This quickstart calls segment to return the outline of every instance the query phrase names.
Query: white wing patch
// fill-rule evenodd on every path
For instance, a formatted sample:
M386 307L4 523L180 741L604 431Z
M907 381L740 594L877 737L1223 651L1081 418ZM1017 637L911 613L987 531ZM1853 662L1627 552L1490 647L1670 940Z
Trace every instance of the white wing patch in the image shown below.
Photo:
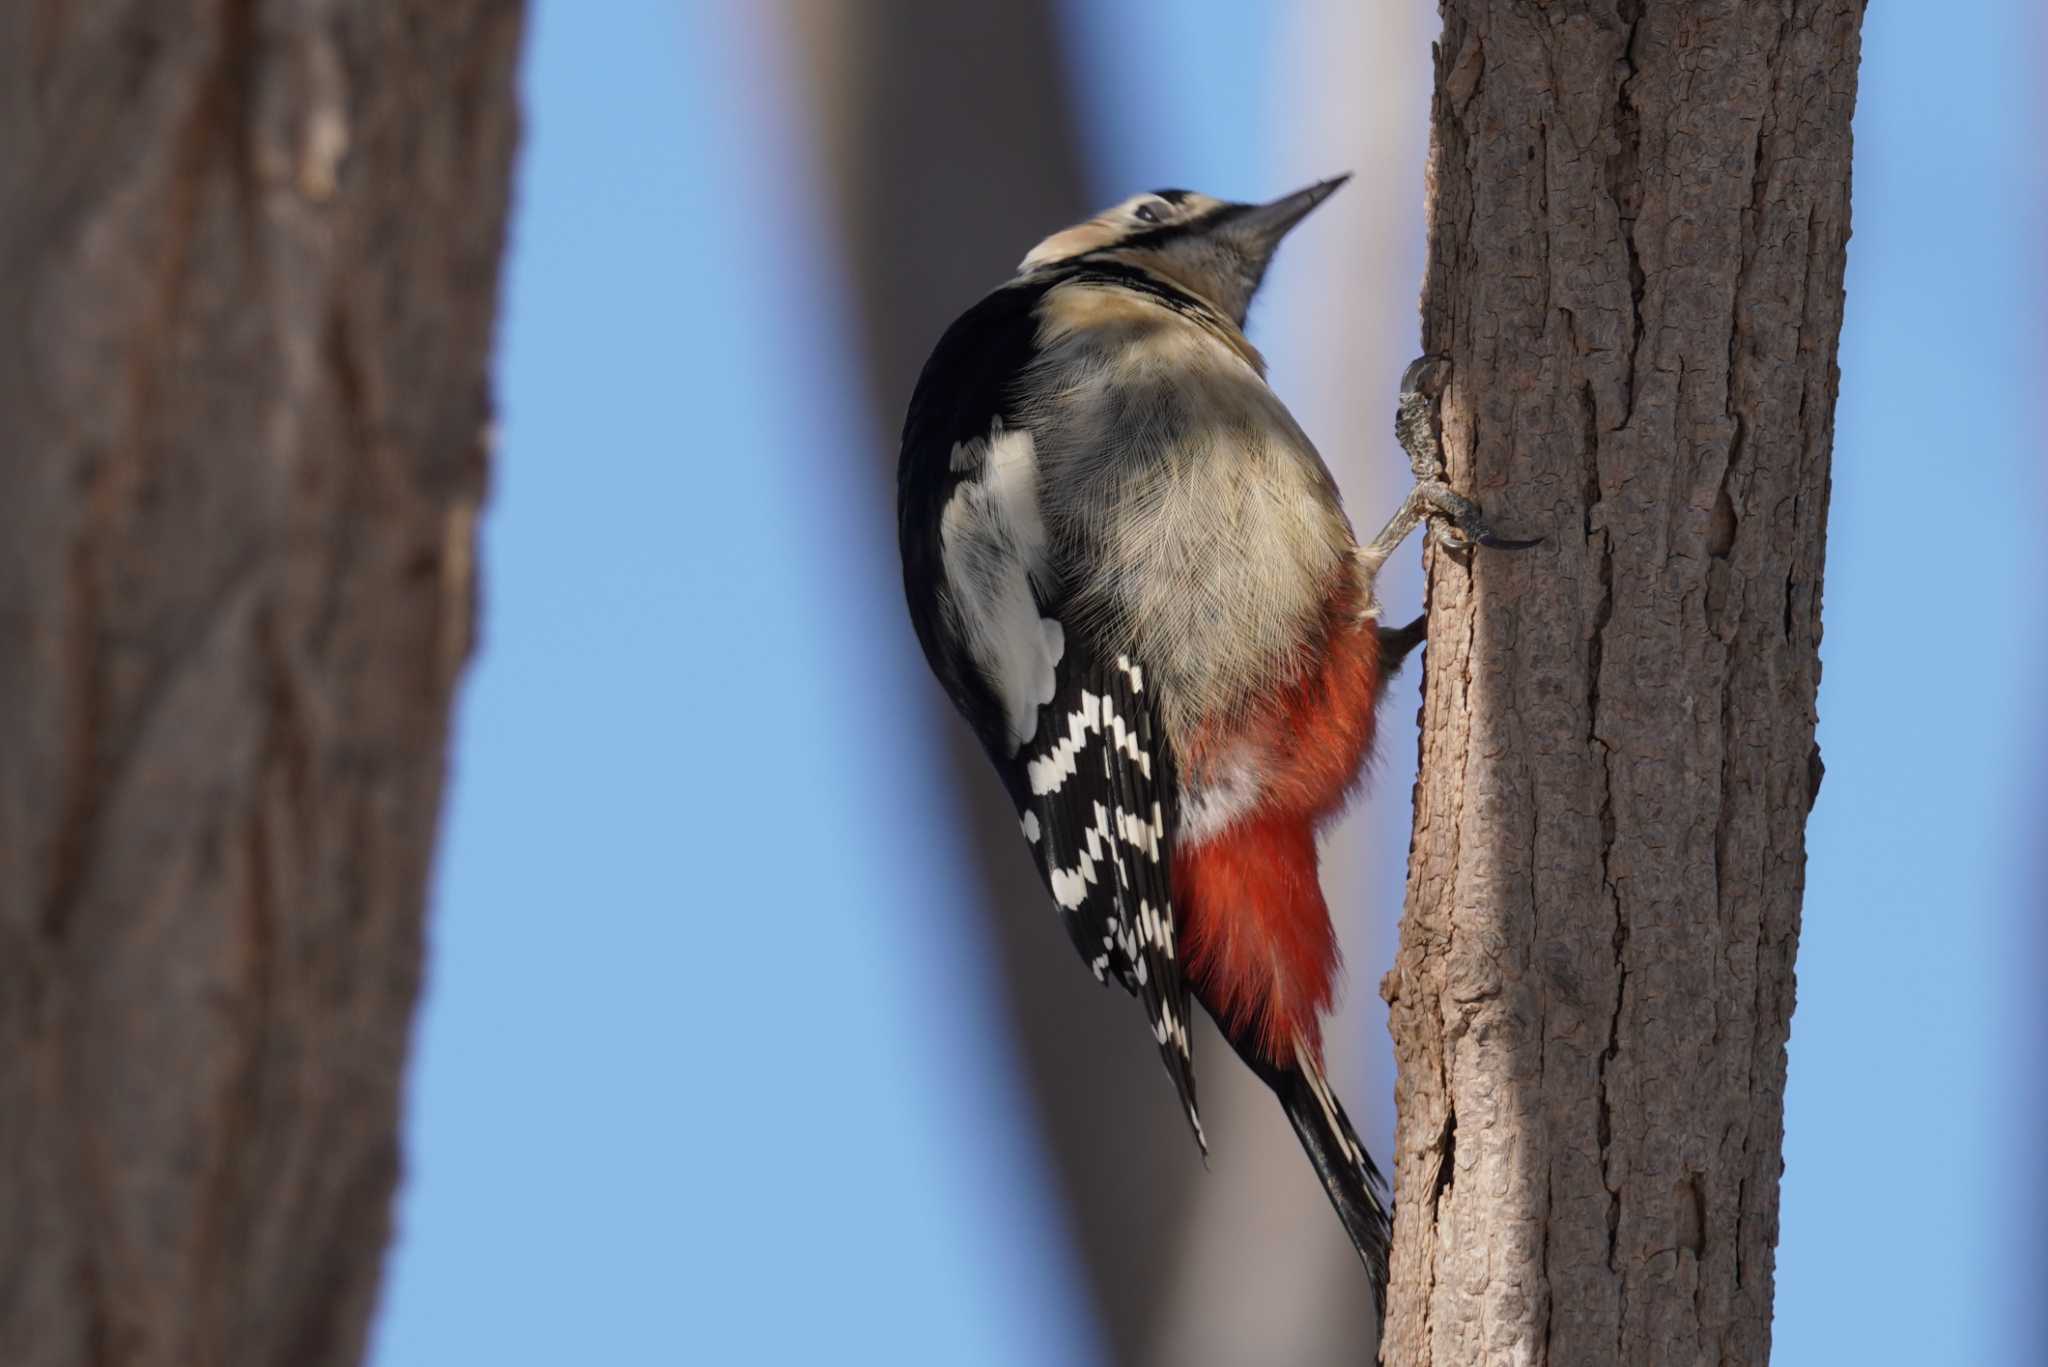
M955 445L951 467L966 474L943 510L940 535L941 553L954 613L969 652L1003 705L1013 753L1036 735L1038 708L1054 699L1057 686L1056 669L1066 647L1061 623L1040 615L1032 589L1033 579L1044 577L1045 529L1040 507L1034 442L1029 430L1008 430L999 421L986 438Z

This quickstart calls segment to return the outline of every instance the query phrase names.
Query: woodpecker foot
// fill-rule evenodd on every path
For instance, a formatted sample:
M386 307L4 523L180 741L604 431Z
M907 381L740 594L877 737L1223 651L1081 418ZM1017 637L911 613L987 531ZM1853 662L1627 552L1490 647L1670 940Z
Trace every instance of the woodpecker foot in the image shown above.
M1390 678L1397 673L1408 656L1426 640L1428 619L1426 613L1417 617L1405 626L1397 628L1378 627L1376 632L1380 653L1380 670L1382 678Z
M1520 540L1501 537L1491 528L1478 504L1457 493L1439 479L1418 483L1412 497L1419 497L1425 506L1424 516L1431 518L1433 534L1438 545L1448 550L1463 551L1475 544L1493 549L1508 550L1526 549L1539 544L1538 540Z
M1416 484L1400 510L1368 547L1361 548L1360 559L1373 573L1421 519L1430 519L1436 544L1448 550L1463 551L1475 544L1501 550L1525 549L1539 543L1535 540L1516 540L1500 536L1491 527L1477 504L1452 490L1446 480L1440 432L1438 403L1453 368L1449 356L1427 353L1410 363L1402 378L1394 427L1397 439L1409 457Z

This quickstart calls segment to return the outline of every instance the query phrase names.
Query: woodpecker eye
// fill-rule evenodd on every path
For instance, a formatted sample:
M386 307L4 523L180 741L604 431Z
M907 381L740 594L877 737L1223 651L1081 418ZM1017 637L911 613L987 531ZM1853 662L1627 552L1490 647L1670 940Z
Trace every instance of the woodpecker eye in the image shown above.
M1133 216L1141 222L1156 225L1163 222L1162 211L1165 207L1162 201L1150 200L1140 203L1133 211Z

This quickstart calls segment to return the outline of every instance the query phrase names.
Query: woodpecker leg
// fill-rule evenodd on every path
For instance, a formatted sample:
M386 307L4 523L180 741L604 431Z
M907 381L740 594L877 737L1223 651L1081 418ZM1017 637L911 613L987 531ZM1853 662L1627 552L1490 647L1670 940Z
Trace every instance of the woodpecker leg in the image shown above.
M1383 679L1390 678L1397 673L1408 656L1426 639L1428 619L1425 612L1403 627L1395 628L1381 626L1376 630L1380 654L1380 674Z
M1371 577L1423 519L1435 521L1438 544L1459 551L1475 544L1497 549L1522 549L1538 543L1504 538L1494 532L1478 505L1454 491L1445 480L1445 467L1438 425L1438 401L1450 372L1450 360L1443 356L1425 355L1412 362L1403 376L1395 421L1395 436L1409 457L1416 484L1377 537L1356 552L1362 574Z

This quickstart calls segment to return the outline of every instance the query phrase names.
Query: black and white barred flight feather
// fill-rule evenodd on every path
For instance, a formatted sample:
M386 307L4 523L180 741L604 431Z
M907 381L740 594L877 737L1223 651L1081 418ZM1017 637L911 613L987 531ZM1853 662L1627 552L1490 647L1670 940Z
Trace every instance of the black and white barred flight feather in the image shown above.
M1012 782L1027 839L1076 947L1099 981L1113 977L1142 1000L1156 1040L1197 1138L1206 1151L1196 1100L1189 1039L1189 992L1179 963L1170 887L1174 835L1167 816L1178 791L1172 755L1158 729L1155 701L1145 691L1143 667L1124 656L1110 663L1084 658L1078 645L1067 652L1054 700L1042 710L1039 733L1020 753L1022 784Z
M1174 762L1141 659L1096 657L1081 633L1064 627L1069 607L1039 508L1034 443L1008 388L1029 360L1043 284L1015 283L986 297L950 328L925 368L907 418L898 499L905 578L913 621L933 670L975 730L1006 783L1043 879L1082 958L1100 980L1115 980L1142 1000L1153 1036L1202 1147L1189 1040L1189 992L1178 956L1170 889L1177 790Z

